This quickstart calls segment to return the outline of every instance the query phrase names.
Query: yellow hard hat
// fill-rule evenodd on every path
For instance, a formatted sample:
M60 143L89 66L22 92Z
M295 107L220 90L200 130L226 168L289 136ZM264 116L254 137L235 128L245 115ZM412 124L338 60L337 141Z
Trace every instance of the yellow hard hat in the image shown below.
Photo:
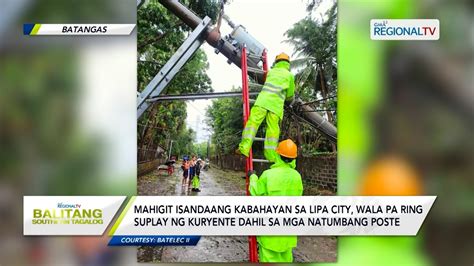
M290 58L288 54L287 56L287 54L282 52L283 53L281 53L275 57L275 62L281 61L282 60L286 60L284 61L290 62Z
M291 139L287 139L280 142L277 148L277 153L284 157L289 158L296 158L297 156L297 146Z

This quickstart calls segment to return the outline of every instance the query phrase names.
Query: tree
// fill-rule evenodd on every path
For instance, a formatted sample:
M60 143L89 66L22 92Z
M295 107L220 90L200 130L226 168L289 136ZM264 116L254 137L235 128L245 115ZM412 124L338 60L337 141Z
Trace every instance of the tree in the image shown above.
M213 131L212 141L216 146L216 152L219 154L227 154L232 153L240 142L243 125L242 124L242 104L236 104L236 99L226 98L221 98L213 101L212 105L208 109L206 113L207 118L206 122ZM232 88L232 91L240 91L240 89Z
M316 99L321 99L315 105L315 109L325 114L329 122L336 124L337 69L336 55L337 49L336 43L337 29L337 6L335 3L326 13L326 17L319 19L313 18L312 11L317 8L320 2L314 0L309 2L308 7L309 15L302 20L298 22L284 34L288 37L287 41L294 46L297 59L292 60L292 66L298 70L296 77L296 81L300 97L306 101L312 101ZM333 151L335 151L335 145L333 145Z
M207 158L208 144L208 143L206 140L205 142L197 143L194 144L194 148L196 155L200 158Z
M138 90L142 91L184 41L190 29L156 0L148 2L138 10L138 35L137 39L138 59ZM138 146L141 151L154 150L159 146L165 147L170 140L178 136L182 137L185 131L186 107L185 102L167 102L154 104L138 121ZM203 50L199 50L181 70L170 83L163 94L182 94L212 91L211 82L206 73L208 67L207 58ZM191 9L201 17L208 16L215 20L218 9L217 1L189 0L183 2ZM187 144L182 143L180 147L184 149ZM191 141L190 145L192 146L192 139L187 139Z
M190 129L184 129L180 131L178 135L174 137L175 141L173 144L173 151L172 153L177 155L179 156L188 155L192 155L196 153L196 150L193 144L194 141L196 137L196 132L193 130L189 128Z

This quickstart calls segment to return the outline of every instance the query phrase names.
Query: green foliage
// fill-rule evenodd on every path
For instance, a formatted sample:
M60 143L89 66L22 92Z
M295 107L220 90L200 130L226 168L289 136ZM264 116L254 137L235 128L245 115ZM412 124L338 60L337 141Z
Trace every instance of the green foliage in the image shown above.
M197 143L194 144L195 153L198 157L203 159L207 158L208 141L205 142ZM208 152L212 153L212 147L210 147L210 151Z
M227 154L231 153L236 149L241 138L241 132L243 127L242 120L242 105L236 99L226 98L221 98L223 99L214 100L212 105L208 109L206 114L207 116L207 124L213 131L212 141L215 145L217 154ZM237 91L237 89L233 87L232 91Z
M321 1L317 0L310 0L307 7L309 13L305 18L295 24L284 34L288 37L287 42L294 46L297 59L292 60L292 67L297 70L295 81L298 94L304 101L309 102L319 99L321 100L310 105L319 113L333 124L337 124L337 62L336 58L337 52L337 5L334 3L332 7L327 11L325 17L320 19L315 19L312 12L318 7ZM312 155L326 151L335 151L335 146L331 146L327 139L323 138L310 127L297 124L297 130L292 126L287 123L291 123L291 117L285 116L283 123L283 127L290 130L285 132L287 137L299 139L298 143L301 143L301 149L303 154Z
M337 91L337 65L336 61L337 47L337 42L336 38L337 34L337 5L335 5L326 12L326 20L322 21L316 20L310 15L298 22L290 29L286 33L287 41L294 46L297 59L292 61L292 67L297 69L296 81L300 96L305 100L313 100L323 93L322 89L320 70L323 75L323 83L327 89L326 96L334 96Z
M173 148L172 154L176 155L179 157L181 157L185 155L192 155L196 153L195 147L194 147L193 143L196 137L196 132L193 131L195 130L189 129L182 129L177 136L173 137L175 140Z
M183 23L157 1L150 1L138 10L138 35L137 39L138 59L138 90L142 91L185 40L190 28ZM173 148L173 153L191 153L194 148L192 144L196 133L187 130L185 125L186 115L186 103L177 101L156 104L147 111L139 121L138 136L139 149L152 150L158 146L167 147L170 140L176 141L177 146ZM199 50L174 78L162 94L185 94L212 91L211 81L205 72L208 68L207 57L203 51ZM189 0L182 2L201 17L208 16L215 20L218 8L217 1Z

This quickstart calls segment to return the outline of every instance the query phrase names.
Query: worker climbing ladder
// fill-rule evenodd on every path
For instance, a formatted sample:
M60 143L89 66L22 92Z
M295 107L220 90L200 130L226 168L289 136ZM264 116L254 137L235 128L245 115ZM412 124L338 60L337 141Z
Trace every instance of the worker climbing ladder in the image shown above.
M249 69L247 63L247 57L252 55L247 55L247 50L244 44L241 53L241 62L242 84L242 91L243 113L243 123L244 129L250 114L250 108L249 87L248 72L257 71L263 71L264 78L263 81L264 83L268 69L266 51L265 49L260 57L263 63L263 70L259 69ZM246 193L249 197L250 193L249 188L249 177L247 173L251 170L253 170L253 162L268 162L267 160L261 159L253 159L252 149L249 150L249 155L246 159L246 166L245 170L246 176ZM255 236L249 236L249 262L258 262L257 242ZM255 138L255 140L264 140L264 138Z

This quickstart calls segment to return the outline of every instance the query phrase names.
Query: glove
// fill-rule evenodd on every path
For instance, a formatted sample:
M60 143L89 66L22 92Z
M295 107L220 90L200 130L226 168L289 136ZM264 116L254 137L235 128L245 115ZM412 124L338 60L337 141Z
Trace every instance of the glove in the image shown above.
M293 108L293 107L295 104L295 97L293 97L285 99L285 103L284 101L285 107Z
M289 101L288 105L292 110L295 103L295 97L292 97Z
M247 174L248 178L249 177L254 174L255 174L257 173L253 170L249 170Z

